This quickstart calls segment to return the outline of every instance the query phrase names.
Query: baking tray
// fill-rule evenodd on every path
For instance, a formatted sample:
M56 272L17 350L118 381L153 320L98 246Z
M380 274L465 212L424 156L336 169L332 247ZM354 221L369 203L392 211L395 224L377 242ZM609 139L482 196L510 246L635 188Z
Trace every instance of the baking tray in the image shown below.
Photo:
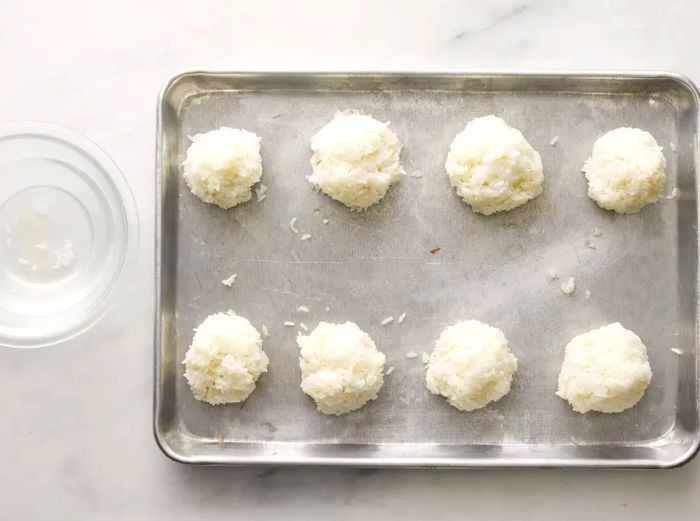
M691 459L699 445L696 340L697 307L697 227L696 190L698 92L687 79L671 73L519 73L188 73L175 76L162 90L158 110L157 177L155 383L154 431L159 445L168 456L181 462L228 464L468 467L538 466L557 467L671 467ZM544 194L519 209L487 217L474 214L449 187L443 165L451 139L472 118L493 113L520 129L542 156L546 176ZM354 109L390 122L404 144L402 161L409 175L366 213L355 213L312 189L304 177L310 172L309 138L339 110ZM314 327L318 321L355 321L369 333L395 369L375 402L342 418L321 415L300 389L296 329L282 326L287 319ZM565 344L575 335L616 320L638 333L647 345L654 376L643 400L630 411L614 415L576 414L554 393ZM470 413L459 412L425 389L423 364L405 353L430 351L444 326L470 317L489 323L504 330L520 363L510 394L496 403ZM195 326L208 315L230 308L271 332L264 344L271 365L246 403L214 407L194 400L183 377L181 365ZM678 198L665 199L633 216L619 216L599 208L586 196L586 182L580 170L597 136L620 125L648 129L664 148L668 175L666 193L678 188ZM267 198L225 211L195 199L183 184L180 167L191 135L225 125L249 129L261 136ZM550 267L576 280L577 291L569 297L545 276ZM287 226L292 217L313 239L303 242ZM379 325L382 318L408 313L404 324ZM238 273L233 289L222 286L221 279ZM294 311L301 304L311 309L306 317Z

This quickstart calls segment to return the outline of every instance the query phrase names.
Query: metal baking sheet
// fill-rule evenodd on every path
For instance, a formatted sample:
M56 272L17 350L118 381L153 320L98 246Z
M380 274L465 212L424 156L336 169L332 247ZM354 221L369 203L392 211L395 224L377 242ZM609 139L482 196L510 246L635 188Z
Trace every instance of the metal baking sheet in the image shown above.
M689 460L699 447L696 341L697 306L697 226L696 189L698 93L690 81L667 73L399 73L385 74L192 72L176 76L163 89L158 113L157 182L155 436L164 453L181 462L228 464L465 467L539 466L614 467L671 467ZM447 182L443 164L452 138L471 118L495 113L520 130L541 154L546 174L544 194L519 209L487 217L475 214L455 194ZM355 213L312 189L304 177L310 173L309 139L337 110L353 109L389 122L404 144L402 161L409 175L392 189L384 200L364 213ZM286 319L313 327L320 321L355 321L369 333L394 368L377 400L357 412L338 417L323 416L301 391L295 328L282 326ZM565 345L575 335L617 320L638 333L647 345L654 376L643 400L630 411L614 415L574 413L554 392ZM406 352L429 353L444 326L473 317L504 330L520 363L511 392L498 402L471 413L460 412L426 390L422 360L405 358ZM271 365L245 404L213 407L195 400L186 385L181 365L195 326L208 315L230 308L271 332L264 344ZM665 192L680 192L628 217L600 210L587 196L581 168L597 136L620 125L648 129L664 148L668 177ZM182 181L180 166L189 143L187 136L223 126L246 128L261 136L267 198L225 211L195 199ZM576 292L569 297L545 276L549 268L576 280ZM313 238L303 242L287 226L291 218ZM380 326L381 319L406 312L406 322ZM239 277L230 290L220 282L235 272ZM311 308L307 316L294 311L300 304Z

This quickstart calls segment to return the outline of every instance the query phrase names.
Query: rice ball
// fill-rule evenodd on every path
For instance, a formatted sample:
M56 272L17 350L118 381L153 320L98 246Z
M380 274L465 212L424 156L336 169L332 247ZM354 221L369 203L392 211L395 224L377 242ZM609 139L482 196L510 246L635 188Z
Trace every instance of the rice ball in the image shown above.
M582 414L591 411L597 411L605 413L617 413L632 407L641 399L651 379L652 375L645 346L637 335L626 329L620 323L614 323L574 337L566 347L565 355L558 381L558 390L556 394L569 402L573 410Z
M588 182L588 195L602 208L624 214L636 213L645 206L658 200L661 196L665 180L665 159L662 153L662 149L651 134L638 128L618 128L607 133L595 142L591 156L582 167Z
M313 172L307 179L317 189L354 210L362 211L381 200L385 195L392 184L397 182L406 174L399 162L402 145L399 139L389 128L389 122L383 123L374 119L367 115L343 113L337 113L333 119L311 138L311 147L313 154L311 161Z
M432 353L429 358L426 378L427 386L431 393L444 396L452 406L462 411L470 411L481 408L505 396L510 390L513 375L517 369L517 358L508 350L508 342L503 332L496 328L475 320L470 320L455 324L445 329L440 336Z
M302 373L302 391L315 400L319 412L330 415L341 415L360 408L369 401L376 399L383 384L383 372L385 361L385 355L378 351L372 339L354 323L349 321L342 324L336 324L321 322L308 336L300 335L296 339L300 349L300 365Z
M451 186L455 188L457 194L476 212L487 215L516 208L541 194L544 177L540 155L526 140L520 131L511 127L503 120L493 115L473 119L452 141L445 165Z
M246 130L221 127L220 129L198 134L191 138L192 142L187 151L183 164L185 181L192 193L204 202L214 204L224 209L228 209L251 199L253 185L262 179L262 161L260 153L260 138L255 134Z
M248 320L229 311L228 313L217 313L208 317L197 327L191 344L182 363L186 366L185 377L196 399L213 405L240 402L246 399L253 391L260 375L268 370L268 358L262 348L261 336Z

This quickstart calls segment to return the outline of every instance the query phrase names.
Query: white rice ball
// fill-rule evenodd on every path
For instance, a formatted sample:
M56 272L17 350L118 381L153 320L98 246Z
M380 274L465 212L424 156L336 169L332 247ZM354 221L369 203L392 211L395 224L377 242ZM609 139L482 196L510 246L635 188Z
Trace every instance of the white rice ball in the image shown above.
M501 119L493 115L473 119L467 124L464 130L455 137L450 147L445 166L450 183L455 189L457 194L476 212L487 215L516 208L541 194L544 177L540 155L526 140L520 131L511 127Z
M262 161L260 153L260 138L254 133L245 130L222 127L220 129L194 135L187 151L186 158L183 163L185 180L192 193L204 202L215 204L224 209L230 208L251 199L253 185L262 179Z
M661 197L665 180L665 159L662 153L662 149L651 134L638 128L618 128L607 133L595 142L591 157L584 163L583 170L588 181L588 194L602 208L624 214L635 213L648 204L655 202Z
M354 210L364 210L383 198L392 184L400 180L406 174L399 161L402 145L399 139L389 128L389 122L383 123L366 115L342 113L337 113L333 119L311 138L312 159L313 174L307 178L313 186L332 198L337 200Z
M517 358L509 351L507 338L500 330L475 320L471 320L458 323L445 329L440 336L432 353L429 358L426 378L427 386L431 393L444 396L452 406L463 411L470 411L481 408L505 396L510 390L513 375L517 369Z
M645 346L637 335L626 329L620 323L614 323L577 336L567 345L559 379L557 395L569 402L573 410L582 414L591 411L597 411L605 413L617 413L632 407L641 399L651 379L652 375Z
M196 399L215 405L220 404L242 402L253 392L257 380L261 374L267 371L268 358L262 349L262 340L258 332L247 319L230 312L217 313L208 317L196 328L192 343L187 352L183 363L186 367L185 376Z
M383 372L385 361L385 355L378 351L372 339L353 322L347 322L340 324L321 322L308 336L300 335L296 339L301 350L300 365L302 372L302 391L314 399L320 412L331 415L340 415L360 408L369 401L376 399L383 384Z

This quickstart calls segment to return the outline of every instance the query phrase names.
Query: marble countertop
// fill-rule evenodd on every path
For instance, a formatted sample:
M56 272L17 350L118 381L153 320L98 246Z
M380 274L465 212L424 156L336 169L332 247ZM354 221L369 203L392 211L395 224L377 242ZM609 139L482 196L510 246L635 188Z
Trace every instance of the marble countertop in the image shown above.
M0 101L0 121L41 120L59 123L91 137L115 159L131 183L140 213L142 240L137 270L108 318L80 338L60 346L36 350L0 349L0 371L5 392L0 397L0 519L12 521L52 519L139 520L167 519L305 518L329 515L335 519L446 518L469 515L486 520L512 516L521 519L629 519L690 518L700 510L700 459L672 471L589 471L555 470L453 471L243 469L182 466L169 460L156 447L152 433L152 329L155 111L158 90L168 77L183 69L277 69L390 70L512 68L673 70L700 81L700 40L697 36L700 3L689 1L632 0L542 1L503 0L466 2L460 0L412 1L351 0L347 1L219 0L126 0L111 2L68 0L63 2L6 0L0 18L0 58L4 71Z

